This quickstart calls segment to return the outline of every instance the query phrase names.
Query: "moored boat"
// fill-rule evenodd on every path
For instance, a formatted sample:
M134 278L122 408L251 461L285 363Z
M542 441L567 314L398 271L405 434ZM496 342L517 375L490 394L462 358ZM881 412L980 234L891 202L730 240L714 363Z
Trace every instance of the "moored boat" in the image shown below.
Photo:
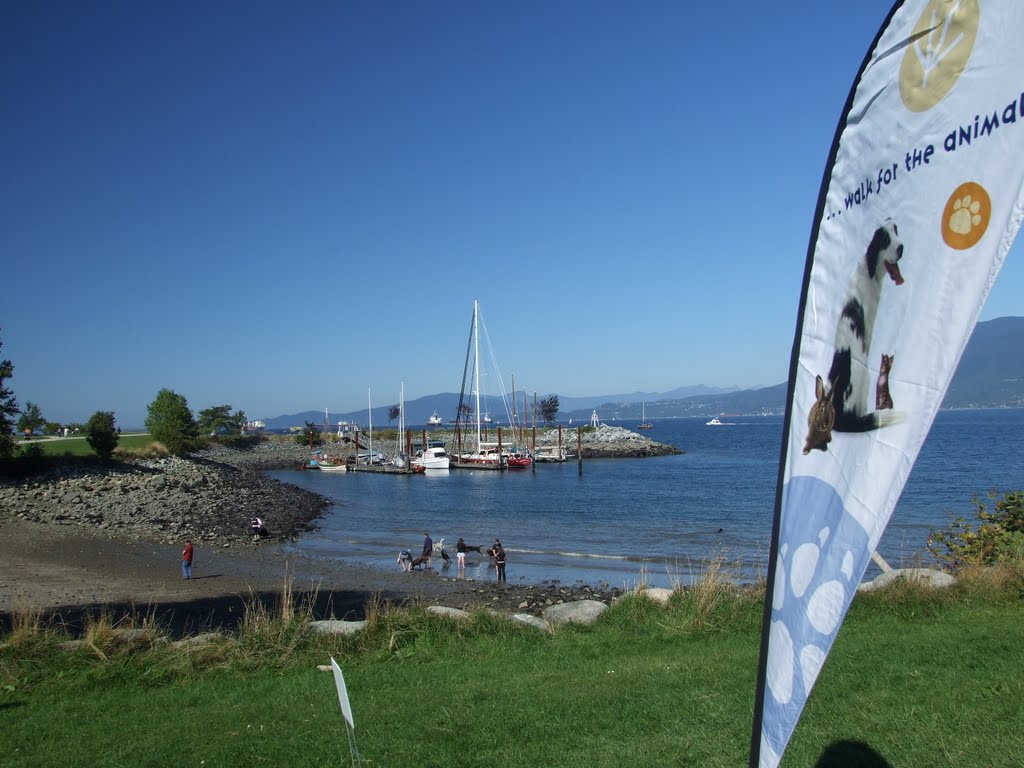
M556 463L565 462L569 455L565 446L537 446L534 458L537 463Z
M432 469L448 469L450 466L450 459L444 447L428 447L411 460L411 467L416 471Z

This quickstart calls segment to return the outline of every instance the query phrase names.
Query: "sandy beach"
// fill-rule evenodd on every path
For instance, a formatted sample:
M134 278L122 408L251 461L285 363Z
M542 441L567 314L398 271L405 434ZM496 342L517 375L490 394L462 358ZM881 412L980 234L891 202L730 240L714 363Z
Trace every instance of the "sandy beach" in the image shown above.
M315 618L361 618L366 600L376 597L402 605L441 605L469 609L488 607L503 613L538 612L545 604L587 597L610 600L612 594L593 591L588 587L561 588L454 579L439 568L402 573L396 564L394 572L336 561L309 561L287 556L277 544L253 543L250 548L196 545L192 579L188 582L181 577L181 546L150 541L113 538L80 527L48 525L7 518L0 520L0 625L8 626L13 615L38 612L43 618L67 625L74 632L86 617L105 613L115 622L129 615L152 616L176 635L195 633L211 627L233 628L240 621L247 603L255 599L271 607L277 605L288 573L296 600L311 602Z

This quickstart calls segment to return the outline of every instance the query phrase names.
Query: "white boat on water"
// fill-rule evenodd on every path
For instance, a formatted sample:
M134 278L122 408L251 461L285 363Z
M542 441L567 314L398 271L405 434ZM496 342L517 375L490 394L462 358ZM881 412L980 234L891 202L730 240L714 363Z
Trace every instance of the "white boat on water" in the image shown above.
M450 459L444 447L429 447L411 460L411 466L415 471L426 470L443 469L447 470L450 466Z
M433 413L428 419L426 423L430 426L438 426L442 424L442 419L437 413L435 409Z
M731 426L735 423L721 421L717 416L706 422L706 426Z

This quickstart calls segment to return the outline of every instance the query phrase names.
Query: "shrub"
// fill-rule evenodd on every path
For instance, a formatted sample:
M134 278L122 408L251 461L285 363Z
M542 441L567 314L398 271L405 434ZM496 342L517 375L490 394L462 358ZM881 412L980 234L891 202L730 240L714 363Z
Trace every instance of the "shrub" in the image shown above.
M97 411L90 418L86 426L86 439L91 448L102 461L107 461L117 447L119 436L116 431L114 413L110 412Z
M974 497L976 526L961 516L955 519L949 530L931 531L927 545L929 551L944 569L955 572L969 566L986 566L1010 560L1024 560L1024 491L1006 492L1001 498L996 494L990 494L989 498L992 503L992 510L987 509L985 503Z

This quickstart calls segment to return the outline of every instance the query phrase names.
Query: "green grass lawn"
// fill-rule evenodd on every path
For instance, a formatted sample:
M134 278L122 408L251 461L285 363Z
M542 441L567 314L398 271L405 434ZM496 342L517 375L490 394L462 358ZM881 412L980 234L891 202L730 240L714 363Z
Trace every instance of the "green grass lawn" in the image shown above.
M37 438L30 441L19 440L16 444L19 452L23 452L27 447L36 446L45 456L92 456L94 453L83 433L65 438ZM131 434L125 433L120 436L118 443L117 450L127 452L145 449L154 439L147 433L137 433Z
M0 641L0 731L4 766L347 765L350 760L331 674L315 670L334 656L346 675L362 763L368 766L560 766L585 768L635 766L745 766L749 747L761 611L756 599L724 595L711 609L683 596L668 610L634 598L618 602L594 628L561 627L553 637L482 612L459 623L417 611L383 611L366 631L352 639L312 636L303 620L245 631L240 638L190 651L159 644L146 651L126 653L102 642L71 654L54 650L54 638L20 632ZM1024 606L1019 585L1009 596L983 597L962 588L941 594L859 598L847 618L781 765L812 767L829 744L846 739L867 743L895 767L1024 765Z

